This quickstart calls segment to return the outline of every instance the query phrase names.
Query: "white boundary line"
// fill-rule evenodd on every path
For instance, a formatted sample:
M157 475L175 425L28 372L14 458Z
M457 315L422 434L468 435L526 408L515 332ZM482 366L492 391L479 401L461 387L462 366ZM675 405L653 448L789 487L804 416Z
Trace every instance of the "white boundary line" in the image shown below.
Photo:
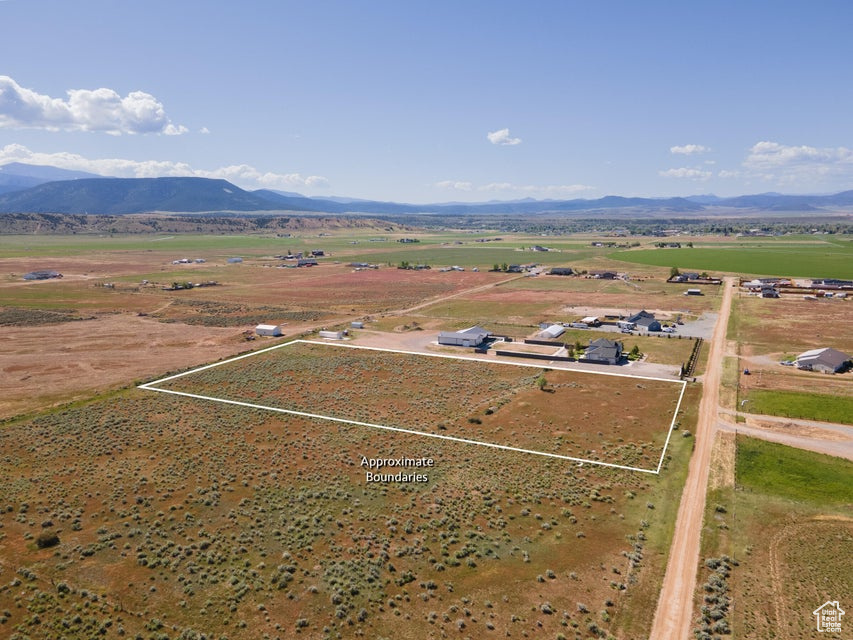
M548 368L540 364L519 363L444 354L434 354L357 345L353 345L297 339L196 368L191 370L139 385L139 389L251 408L304 417L373 428L505 450L530 454L588 464L658 475L662 467L666 452L678 414L686 385L686 381L676 381L663 378L651 378L615 373L558 368L558 370L630 378L641 380L654 380L673 383L680 383L682 387L658 465L654 470L520 448L480 441L364 422L257 404L159 388L154 386L171 380L299 343L356 349L479 362L486 362L498 364L541 369Z

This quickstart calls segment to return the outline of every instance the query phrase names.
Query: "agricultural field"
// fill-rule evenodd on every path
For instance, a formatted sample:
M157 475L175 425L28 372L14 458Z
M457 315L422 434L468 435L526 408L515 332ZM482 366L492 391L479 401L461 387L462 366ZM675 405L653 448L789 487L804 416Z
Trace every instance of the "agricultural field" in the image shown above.
M827 601L845 598L850 594L850 576L853 570L853 521L850 517L850 507L853 502L853 462L740 436L736 442L736 462L730 470L731 477L709 492L703 535L703 560L696 600L697 637L704 638L728 629L734 638L786 637L795 640L815 637L815 619L811 612Z
M381 351L309 342L294 342L268 352L150 384L152 388L192 394L419 432L644 469L656 470L682 393L681 383L476 361Z
M829 375L783 366L779 363L810 349L832 347L847 353L853 353L853 327L849 320L851 309L849 301L831 299L811 301L793 297L766 299L742 295L734 301L728 335L738 346L741 373L737 377L738 404L744 403L743 410L753 413L835 422L849 423L853 407L853 373ZM744 368L750 369L750 376L741 375Z
M850 240L832 237L826 240L791 241L787 242L776 240L743 242L728 244L718 242L708 245L698 240L693 248L673 248L626 250L610 253L609 258L630 263L671 267L748 275L853 279L853 244Z
M92 392L119 389L141 379L237 354L252 346L245 335L258 323L281 323L290 337L363 315L422 304L426 301L499 281L507 275L470 272L404 271L393 268L357 272L331 258L310 269L279 269L275 255L300 248L295 238L191 235L102 237L52 236L2 237L0 245L0 287L0 321L5 345L15 345L0 352L0 417L9 417L41 408L84 399ZM373 245L369 235L343 237L315 236L299 240L309 247L335 242L342 248L355 241ZM58 269L64 278L41 281L22 281L22 274L40 268ZM217 286L166 291L173 283L217 281ZM172 261L185 257L206 259L206 263L173 265ZM243 264L227 264L227 256L245 256ZM385 239L387 247L397 244L391 239Z
M2 505L0 526L0 607L4 633L31 638L81 637L206 638L377 637L420 638L526 635L534 637L647 636L692 441L675 437L659 477L396 433L390 433L131 389L108 398L5 424L0 432ZM436 462L423 483L366 483L361 457L428 456ZM681 417L689 427L695 413Z

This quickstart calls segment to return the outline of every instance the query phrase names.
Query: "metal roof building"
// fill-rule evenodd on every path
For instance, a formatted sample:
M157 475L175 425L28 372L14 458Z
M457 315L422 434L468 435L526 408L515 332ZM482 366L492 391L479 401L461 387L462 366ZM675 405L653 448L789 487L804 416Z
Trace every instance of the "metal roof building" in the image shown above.
M844 370L852 356L832 348L822 348L807 351L799 355L796 361L797 368L807 370L818 371L826 373L835 373Z
M442 345L470 347L475 347L481 344L489 335L489 331L479 326L475 325L467 329L456 332L439 332L438 343Z

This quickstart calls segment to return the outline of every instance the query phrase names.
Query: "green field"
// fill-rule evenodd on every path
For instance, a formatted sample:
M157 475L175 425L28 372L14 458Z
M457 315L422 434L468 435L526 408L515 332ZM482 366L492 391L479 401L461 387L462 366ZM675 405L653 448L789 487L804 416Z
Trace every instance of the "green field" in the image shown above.
M505 246L440 246L428 245L410 245L406 248L393 251L362 252L360 248L354 248L355 253L347 253L346 257L347 261L358 261L397 264L403 261L439 266L445 265L478 266L482 268L490 268L496 264L527 264L531 263L565 265L598 254L593 248L578 245L576 249L567 249L557 252L541 252L525 251Z
M830 277L846 279L853 279L853 246L849 241L816 245L792 244L783 246L767 244L751 247L723 246L671 249L649 249L617 252L609 254L610 259L649 265L714 272L728 272L746 275L757 275L799 277Z
M853 398L841 396L788 391L753 390L748 393L749 404L747 409L753 413L848 424L853 424Z
M697 637L728 637L758 640L783 637L795 640L806 640L816 637L811 611L836 593L849 593L853 537L853 522L848 518L853 500L853 461L741 436L736 440L735 484L709 490L702 536L702 557L694 609L694 632Z
M736 471L737 485L748 493L756 493L818 505L823 509L834 506L838 507L853 504L853 462L791 447L750 438L738 438Z

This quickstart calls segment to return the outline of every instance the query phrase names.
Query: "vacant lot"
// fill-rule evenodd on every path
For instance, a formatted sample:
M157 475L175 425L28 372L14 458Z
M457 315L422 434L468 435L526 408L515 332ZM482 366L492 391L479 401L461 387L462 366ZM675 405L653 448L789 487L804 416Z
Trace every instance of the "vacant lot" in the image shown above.
M542 369L535 367L486 363L301 342L255 356L197 372L155 385L160 388L399 428L648 469L656 468L683 385L679 383Z
M719 487L709 493L703 537L704 562L697 599L697 629L717 633L724 627L732 630L733 637L750 638L784 637L797 640L816 637L815 622L811 612L828 600L835 600L850 592L850 577L853 567L853 522L849 517L853 496L853 462L744 437L737 439L736 486Z
M32 638L83 637L231 638L294 637L392 637L404 640L456 635L475 637L604 633L626 638L647 636L672 524L690 448L690 439L676 438L661 476L601 469L527 455L264 412L133 390L96 402L5 425L0 432L0 495L0 610L6 632ZM366 484L360 457L429 456L436 460L427 484Z

